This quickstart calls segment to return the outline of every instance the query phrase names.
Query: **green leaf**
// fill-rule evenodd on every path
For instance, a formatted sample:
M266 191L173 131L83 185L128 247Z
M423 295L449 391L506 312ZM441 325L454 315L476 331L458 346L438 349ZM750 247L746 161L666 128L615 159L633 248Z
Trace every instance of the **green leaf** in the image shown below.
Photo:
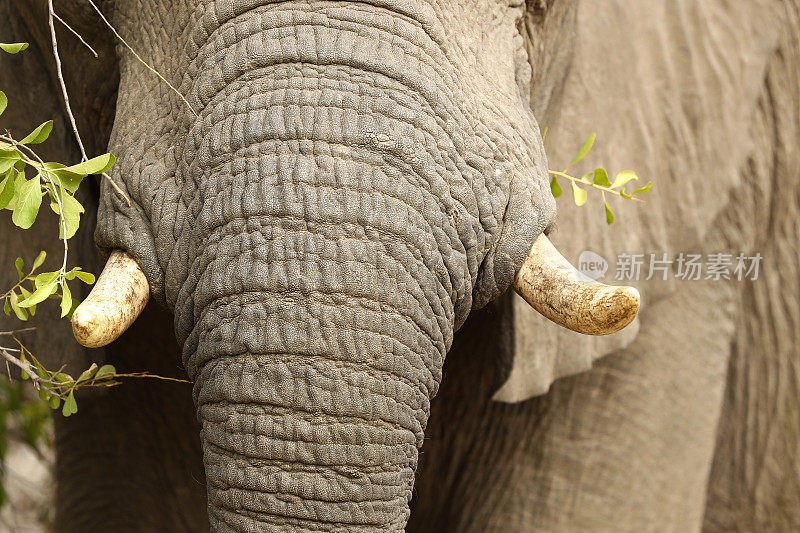
M54 380L60 383L64 383L73 381L72 377L69 375L62 372L58 372L60 373L56 373L53 377L53 381Z
M25 287L20 286L19 289L23 298L23 300L26 299L31 296L31 292L24 288ZM34 316L36 311L36 305L31 306L27 309L31 316Z
M71 195L61 193L62 213L64 224L59 223L59 238L64 239L64 228L66 228L66 238L69 239L75 234L79 227L80 221L80 216L84 211L83 205Z
M72 303L71 293L66 282L63 282L61 286L62 290L62 295L60 307L61 309L61 318L65 317L71 309Z
M611 184L611 188L615 188L623 186L632 180L638 180L638 177L635 172L631 171L622 171L618 173L612 185Z
M593 184L609 187L611 184L608 177L607 173L605 169L601 167L594 170Z
M632 195L627 194L624 189L621 189L620 192L620 196L625 199L631 199L632 197Z
M50 399L49 402L50 407L55 410L59 408L61 400L58 396L53 395Z
M72 300L72 305L67 315L66 316L67 319L71 321L72 320L72 316L74 312L80 304L82 302L78 299L73 297Z
M15 261L15 265L18 275L20 281L25 278L25 275L23 271L24 263L22 257L18 257Z
M51 375L42 365L38 360L34 358L33 363L36 369L37 374L43 379L51 379Z
M103 365L97 372L94 377L95 380L107 379L114 376L116 373L116 368L112 365Z
M555 176L553 176L550 183L551 191L554 197L557 198L561 195L563 191Z
M66 399L62 410L62 414L67 417L77 412L77 406L76 401L74 397L74 391L71 391Z
M76 275L77 272L81 270L81 267L75 267L69 271L65 272L64 276L66 280L71 280L75 279Z
M95 276L88 272L84 272L80 270L74 273L80 280L89 285L94 284L95 280Z
M579 187L577 185L573 180L572 184L573 198L576 205L580 206L584 205L587 199L587 192Z
M3 91L0 91L0 115L3 115L2 114L6 108L8 103L8 101L7 97Z
M51 395L46 388L42 387L43 388L40 388L38 393L39 397L42 401L49 401Z
M19 192L19 197L13 211L12 220L14 224L23 229L28 229L33 225L39 210L42 200L41 185L40 178L38 175L30 180L26 180L22 185Z
M0 43L0 49L1 49L10 54L15 54L28 48L29 44L24 42L22 43Z
M4 307L3 305L4 313L8 316L10 316L11 310L10 304L9 302L9 298L6 298L4 302Z
M651 189L652 185L652 182L648 182L644 187L637 189L633 192L634 196L636 194L642 194L647 192Z
M548 132L548 128L546 127L542 130L541 134L541 138L543 142L546 138Z
M59 274L58 270L54 272L48 272L42 273L36 276L34 280L34 284L37 289L55 283Z
M34 271L39 267L42 265L45 260L47 255L45 251L41 251L33 262L32 271Z
M576 164L585 157L592 147L596 136L593 132L588 139L584 143L575 159L572 162L567 168L570 168Z
M53 181L59 184L70 193L74 194L77 189L86 175L70 171L66 166L59 163L48 162L44 165Z
M107 153L88 160L84 162L68 167L62 170L84 175L95 174L101 174L112 168L115 163L115 158L111 153Z
M18 144L39 144L45 141L49 136L53 128L53 121L49 120L39 126L23 139Z
M28 319L27 311L19 306L19 299L15 292L9 294L9 299L11 308L19 320L24 321Z
M0 209L6 208L14 197L16 189L15 186L15 179L16 175L14 171L7 173L5 178L0 183Z
M51 283L43 286L35 291L27 298L19 303L19 306L25 308L38 304L46 299L58 289L58 285L55 281Z
M15 180L13 186L13 195L11 200L5 208L13 211L15 209L20 197L20 193L26 181L25 175L24 171L18 171L16 175Z
M14 150L4 150L0 152L0 174L6 173L8 171L16 164L23 159L21 155L18 151Z
M613 223L615 219L612 211L608 203L604 201L606 220L607 224L609 225Z
M96 363L92 363L92 365L86 370L81 373L77 380L77 384L87 380L91 379L95 375L98 370L98 367Z

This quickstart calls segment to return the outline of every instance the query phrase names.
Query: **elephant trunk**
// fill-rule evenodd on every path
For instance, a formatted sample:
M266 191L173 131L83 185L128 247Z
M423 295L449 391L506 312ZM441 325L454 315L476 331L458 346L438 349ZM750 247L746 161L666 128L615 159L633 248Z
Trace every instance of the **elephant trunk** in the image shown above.
M194 135L198 141L186 176L193 176L198 187L187 206L194 216L176 253L187 253L189 269L176 294L175 315L179 338L184 337L184 363L193 380L204 453L210 517L214 531L309 530L402 530L407 521L418 452L456 319L456 295L470 293L470 279L455 285L449 272L466 270L464 254L452 250L458 236L434 191L421 184L436 181L432 166L412 168L409 153L397 152L395 142L380 144L382 136L402 128L400 110L381 124L372 123L381 89L352 83L353 74L339 68L300 67L301 75L290 75L278 72L250 82L231 98L216 105L240 112L206 111L215 118L203 120ZM277 79L300 84L292 90L269 87Z
M429 402L438 385L444 354L442 331L407 285L419 287L432 280L414 279L403 264L385 250L377 238L330 238L302 231L285 235L286 254L249 268L253 286L231 294L219 294L202 307L201 318L189 338L187 367L194 378L197 409L201 422L210 516L215 531L260 531L266 528L402 530L408 516L418 452L429 413ZM229 257L234 269L248 262Z

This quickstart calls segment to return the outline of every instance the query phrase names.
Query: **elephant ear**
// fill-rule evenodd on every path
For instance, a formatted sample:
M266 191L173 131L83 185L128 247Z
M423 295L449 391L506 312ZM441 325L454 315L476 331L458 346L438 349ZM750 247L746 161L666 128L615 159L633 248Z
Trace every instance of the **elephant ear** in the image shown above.
M549 130L545 145L551 169L566 165L589 133L596 132L598 141L583 165L601 164L613 172L630 169L654 184L645 207L611 198L616 220L609 229L602 219L602 204L592 195L584 207L571 206L569 195L559 197L557 246L568 259L574 260L589 247L608 261L611 276L621 253L642 254L643 261L666 254L673 262L680 252L706 254L721 251L706 244L707 235L730 200L731 192L741 188L748 155L759 149L749 132L771 55L780 37L771 20L780 15L778 4L767 10L760 2L708 5L695 2L657 2L661 7L630 0L622 10L614 3L560 2L552 5L529 1L522 32L531 68L530 102L540 126ZM603 338L582 337L547 323L519 301L511 302L513 334L503 361L502 383L493 399L508 402L521 401L547 391L553 380L590 369L593 361L627 346L637 336L638 321L618 334ZM637 280L623 282L636 286L642 296L641 319L647 323L659 317L650 315L649 307L674 295L678 283L674 276L649 278L646 262ZM578 173L592 169L588 166L575 169ZM561 43L553 36L568 36Z
M492 398L496 401L510 403L519 402L547 393L554 380L590 370L594 361L606 355L626 347L637 335L639 328L638 318L619 333L601 337L593 337L579 334L556 325L538 314L521 298L514 293L507 303L512 334L500 359L499 387ZM556 4L545 11L534 2L528 2L522 30L532 77L526 81L532 107L542 127L557 120L560 103L555 96L562 93L568 76L572 68L575 49L575 27L577 11L575 3L570 1ZM563 221L562 225L573 226L572 221ZM582 226L584 238L587 226ZM559 231L562 236L570 232Z
M509 360L502 376L502 384L493 396L493 400L508 403L520 402L547 393L552 383L557 379L590 370L594 361L606 355L624 348L635 338L639 330L638 318L620 332L607 336L595 337L579 334L556 325L540 315L518 296L514 295L510 302L513 328L513 333L506 356Z

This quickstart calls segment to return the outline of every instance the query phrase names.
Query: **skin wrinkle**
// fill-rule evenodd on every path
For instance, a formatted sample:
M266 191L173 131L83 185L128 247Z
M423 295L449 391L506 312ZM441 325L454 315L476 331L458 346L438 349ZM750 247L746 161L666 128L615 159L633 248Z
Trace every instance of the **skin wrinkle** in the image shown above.
M366 416L344 415L340 413L321 413L317 411L298 409L294 406L288 407L276 404L270 404L268 409L262 404L263 413L257 413L253 416L264 414L274 417L281 413L289 413L293 422L295 418L312 417L325 417L334 420L336 424L351 423L371 426L386 432L399 431L409 433L397 423L371 418ZM250 405L246 402L235 404L226 400L206 402L199 411L206 415L209 411L208 407L224 409L229 418L231 412L238 412L243 406ZM326 466L347 466L351 468L364 466L357 463L364 461L364 453L363 448L359 453L358 461L345 460L327 465L320 465L316 455L314 464L320 468ZM242 457L265 459L264 454L271 450L263 450L259 453L252 452L247 454L235 452ZM392 466L385 461L385 455L381 455L379 451L375 449L375 457L380 457L380 463L385 468ZM215 426L213 418L208 423L207 435L212 432ZM305 441L295 438L292 443L304 442L317 445L321 443L313 440ZM297 460L286 456L274 460L286 462ZM409 439L413 446L417 446L417 438ZM213 444L215 438L208 436L208 442ZM367 442L359 441L359 445L363 447ZM219 440L224 440L224 435L218 435ZM339 425L340 430L347 426ZM352 433L358 435L358 429Z
M244 531L288 524L299 529L402 529L408 517L414 475L432 398L438 390L445 353L470 309L506 289L536 235L552 217L553 203L546 191L546 171L537 126L521 101L515 76L487 77L468 37L448 34L452 16L435 3L414 11L415 2L405 2L405 16L362 4L323 2L269 4L194 0L170 16L157 0L117 0L123 36L171 80L200 113L194 118L177 99L123 56L121 89L112 149L120 154L118 169L137 208L127 209L105 193L97 238L102 246L127 248L142 264L157 299L175 311L175 329L189 375L195 380L194 395L202 430L212 529ZM499 13L475 34L496 39L509 68L519 44L511 15ZM152 33L136 28L141 21L164 22ZM153 6L146 18L133 17L132 7ZM144 109L154 124L146 129L137 109ZM418 24L408 22L408 13L425 18ZM124 140L142 138L137 146Z
M305 221L306 227L299 230L308 230L308 226L313 223L317 228L322 227L353 226L362 228L366 231L372 231L385 238L391 236L388 243L402 244L401 237L405 237L400 231L388 225L381 227L375 222L362 221L348 222L337 216L335 222L328 222L323 219L309 221L307 216L280 214L282 220L276 223L279 227L283 220L290 220ZM221 217L221 224L213 228L204 241L201 241L200 246L204 247L212 244L219 245L223 240L211 241L219 236L217 232L223 232L235 223L250 222L259 219L269 220L277 215L271 214L253 214L229 218ZM375 193L396 201L401 206L409 209L417 215L420 222L428 227L432 234L435 230L423 217L423 211L416 208L412 205L402 202L400 197L376 190ZM328 189L339 192L361 192L355 187L306 184L310 190L323 190ZM413 243L415 251L419 251L418 261L423 262L424 256L430 256L430 252L420 243L421 239L417 238ZM286 230L282 237L291 232L293 228L280 228ZM436 267L429 265L424 265L433 271ZM443 290L447 291L448 287L440 285ZM389 244L385 241L382 241L384 245ZM227 236L223 234L222 239Z
M270 374L281 376L288 374L305 375L318 382L315 386L322 388L324 381L331 384L339 382L309 368L304 368L296 364L292 365L279 361L272 362L272 367L267 361L257 365L214 360L203 367L199 375L206 377L215 373L222 362L226 365L225 371L229 374L228 367L236 367L245 376L255 378L257 373ZM350 383L354 390L370 391L383 397L374 400L386 400L386 403L400 408L407 407L418 414L414 418L419 422L421 427L415 430L418 442L422 437L422 430L425 424L425 412L428 408L428 403L422 398L415 398L415 390L408 390L401 395L399 389L390 392L380 390L381 379L361 375L366 384ZM198 406L202 406L205 401L225 401L233 403L239 400L249 403L257 401L264 402L266 398L272 398L279 406L303 409L302 403L291 403L305 400L277 398L275 393L265 391L261 393L252 392L238 396L233 393L213 389L213 393L202 389L196 394ZM310 407L316 411L334 416L339 415L366 417L358 412L341 405ZM386 415L377 410L371 415L381 420ZM374 389L370 387L370 381L377 384ZM416 400L422 404L415 406L411 403ZM245 353L240 359L250 360ZM405 405L398 403L402 400L409 403ZM389 392L394 394L395 398L388 396ZM349 381L345 379L341 379L342 384ZM404 421L409 422L409 417Z
M209 325L199 328L203 333L204 337L198 341L202 347L202 352L194 358L193 364L203 363L212 357L242 354L242 349L230 349L224 345L216 345L211 337L216 331L228 325L239 316L230 312L231 318L227 319L223 316L209 318ZM407 341L402 341L398 339L392 339L410 352L406 357L407 361L423 362L417 354L430 353L435 347L431 344L430 337L421 334L418 339L427 339L418 353ZM370 328L362 324L359 328L353 328L352 331L360 331L366 334L391 339L392 337ZM362 316L374 316L379 320L378 324L392 316L390 314L373 312L368 310L362 310ZM314 306L327 307L334 311L351 308L348 304L331 305L323 302L315 301ZM321 329L329 328L333 332L337 331L348 332L351 328L337 324L332 324ZM263 299L263 293L257 293L257 301ZM355 356L360 360L367 355L360 357L356 354L348 360L353 361ZM200 367L192 367L191 371L196 372ZM240 302L248 305L252 302ZM357 308L352 306L354 314ZM247 349L254 349L257 347L253 346ZM403 320L400 316L396 318ZM243 298L247 298L246 294Z
M335 292L343 296L348 295L344 290L335 291L322 291L318 290L312 291L303 291L286 289L279 292L252 290L246 291L238 290L232 291L228 294L223 294L219 295L215 298L214 303L210 302L203 308L207 310L213 310L215 302L231 298L238 295L240 300L248 295L255 295L274 294L283 299L292 299L288 294L292 292L301 294L307 297L310 296L317 297ZM419 321L418 315L414 313L415 318L410 323L419 332L424 332L430 336L431 340L435 341L435 345L439 350L444 351L448 340L443 338L436 332L432 330L428 333ZM380 316L385 317L392 315L383 310ZM345 303L337 302L336 306L348 305ZM191 346L194 344L191 338L187 342ZM370 297L365 295L360 297L362 300ZM201 314L201 323L206 322ZM274 261L271 263L276 263L279 261ZM398 313L398 318L402 316Z
M243 396L245 403L256 401L264 402L268 398L272 398L274 403L286 408L293 407L303 410L334 416L351 416L365 418L369 416L348 407L340 406L335 406L320 408L312 406L307 408L303 407L295 397L289 395L288 399L275 398L275 394L265 393L259 395L254 393L249 395ZM425 425L425 420L424 416L428 406L427 402L419 395L419 391L406 390L402 396L402 401L410 402L414 401L421 402L421 405L408 405L409 409L415 413L413 417L401 416L402 422L414 425L420 424L415 430L418 443L421 439L421 432ZM334 383L318 372L298 372L297 367L283 364L279 361L274 364L275 371L267 364L258 365L258 369L266 375L277 377L283 377L289 374L301 376L312 379L324 384ZM376 398L375 402L385 405L404 408L393 399L388 400ZM236 398L211 396L209 400L215 402L224 401L235 404ZM353 392L373 392L369 386L353 385ZM217 365L212 364L209 368L203 368L204 376L212 375L217 369ZM380 409L376 408L368 415L379 418L387 415L379 413ZM231 366L235 366L237 370L245 371L245 365L227 363ZM369 376L361 376L364 381L381 382ZM248 378L254 378L258 377L248 373ZM198 403L206 399L199 398ZM412 418L417 422L412 424ZM203 391L198 391L201 396ZM399 389L395 392L399 395Z
M390 258L398 268L396 272L406 275L412 286L406 286L414 299L423 310L427 309L430 313L423 316L439 317L439 321L446 320L448 316L452 316L452 310L442 310L439 305L435 311L429 300L424 297L424 291L417 278L409 271L400 258L390 253L384 242L376 242L376 249L375 254L384 253L386 258ZM242 286L233 288L226 293L216 294L213 299L215 302L237 294L260 292L258 288ZM287 288L279 291L282 297L294 292L305 295L312 293L321 294L337 294L344 295L343 290L333 290L329 289L324 291L298 290ZM213 304L211 300L199 302L195 301L196 321L201 320L203 313ZM301 264L296 258L282 259L270 257L270 264L291 263ZM426 330L432 336L436 337L437 333L425 327L419 321L413 320L419 330ZM358 271L362 261L348 261L352 266L352 271ZM448 339L436 338L436 345L444 349ZM361 242L356 238L346 237L336 240L340 242L344 241ZM291 233L302 236L304 230L295 230ZM377 301L388 305L390 303L379 297ZM389 305L389 309L402 309L396 305ZM250 276L259 273L256 271L249 271ZM324 255L320 254L319 259L325 259ZM288 231L281 236L284 237L288 235ZM396 280L396 282L405 282L405 280ZM224 240L219 244L226 244Z
M448 227L446 225L443 226Z
M418 359L417 352L414 348L390 336L377 331L369 330L365 328L350 328L342 326L329 326L330 332L362 333L369 334L374 343L375 337L395 343L399 346L402 353L398 354L396 358L390 359L395 368L405 366L406 362L412 360L422 362ZM335 359L332 352L294 354L293 356L302 355L306 363L311 363L316 359L321 359L328 363L338 364L342 362ZM347 360L348 365L362 365L364 369L386 372L391 372L390 367L384 368L377 366L377 361L372 360L372 366L353 360ZM227 357L241 355L247 352L235 351L229 353L223 352L224 346L215 347L214 359L218 360ZM326 304L333 308L355 308L345 302L336 304ZM249 355L256 357L260 355L281 356L281 353L272 351ZM394 375L393 377L413 386L414 382L401 375ZM211 358L201 360L196 371L202 371L202 365L207 363ZM424 392L429 393L427 385L423 383L417 383L421 387L425 387ZM218 323L225 324L226 320L222 318ZM426 351L419 347L419 352ZM258 296L264 296L261 292Z
M286 407L279 405L268 405L242 403L234 405L226 401L204 403L203 410L209 417L209 423L216 423L219 416L225 416L226 422L230 422L230 417L242 414L257 415L267 411L272 415L273 420L285 418L287 424L299 419L302 425L307 424L338 425L337 430L342 431L349 426L353 426L352 441L363 444L359 433L371 429L384 432L383 439L389 440L388 434L395 432L402 433L406 439L409 433L395 423L363 417L344 415L330 415L323 413L308 411L296 410L292 407ZM282 461L286 462L286 458L267 458L261 453L249 459ZM334 466L346 466L353 469L354 464L349 463ZM416 445L416 440L408 437L407 442ZM389 467L389 463L381 462L383 468ZM363 462L364 453L360 457ZM298 430L295 426L292 430Z
M234 157L241 157L246 150L252 149L252 146L238 148L234 153L224 152L225 158L219 162L215 162L214 165L221 165L235 161ZM313 137L308 137L302 138L295 136L285 135L275 140L288 141L314 141ZM426 138L430 140L435 139L434 133L423 129L417 131L423 131L427 134ZM326 139L326 144L341 146L347 146L347 144L342 142L336 143ZM437 160L437 168L440 172L445 170L445 167ZM381 87L381 94L385 95L385 92L391 89L387 87ZM319 103L315 104L315 109L324 108L324 104ZM339 106L342 110L346 109L357 110L355 107L351 108L344 106ZM297 87L297 98L303 96ZM370 147L370 142L363 142L363 146ZM468 213L474 206L465 206ZM247 84L245 88L252 90L252 85ZM421 179L418 185L427 186ZM304 105L311 106L314 102L308 102ZM337 109L332 104L329 109ZM414 172L414 166L408 167ZM442 203L443 198L436 198ZM391 88L392 92L395 92L396 88ZM377 149L373 153L381 153ZM248 109L247 113L254 110ZM229 112L225 116L231 116ZM330 91L330 87L325 89ZM347 94L344 90L342 94ZM388 115L382 115L388 117Z
M418 215L421 217L423 212L414 206L409 206L416 210ZM422 257L428 258L432 257L431 254L430 254L425 253ZM399 196L391 195L389 196L391 197L400 200ZM229 220L225 223L229 223L238 219L234 218ZM262 182L260 186L265 188L266 184ZM426 223L428 222L423 219L423 223L428 224ZM318 185L315 187L323 187L322 185ZM343 189L343 185L342 187L339 187L339 189ZM203 243L204 246L207 243ZM297 218L301 218L303 217L299 217ZM367 225L364 226L368 226L368 223ZM459 242L460 244L460 241L456 241ZM433 230L433 228L430 229ZM423 251L425 250L420 250ZM447 288L446 286L445 289Z
M335 18L328 14L321 20L309 21L315 28L323 25L330 29L341 30L337 35L337 39L343 34L351 34L361 37L365 37L359 31L364 29L363 22L359 23L356 18ZM436 57L428 52L428 48L422 47L422 53L429 60L426 64L436 75L451 83L455 80L449 79L449 73L441 66L445 61L445 57ZM213 93L196 95L204 109L222 90L248 71L242 71L233 78L224 75L223 83ZM208 67L220 64L225 56L223 51L242 43L244 39L252 37L246 34L240 40L223 43L218 54L207 59L208 65L199 71L208 71ZM373 23L369 30L383 37L382 42L394 42L398 36L395 27L380 26ZM407 38L399 34L404 43L403 52L419 50L423 39L416 39L412 36ZM302 63L309 65L354 67L346 63L334 63L317 58ZM286 21L283 26L271 26L261 29L273 31L282 28L288 28L302 21ZM380 72L396 82L402 79L400 72ZM437 103L432 94L417 90L421 94L428 94L426 100L433 105ZM282 63L265 63L263 67L278 66ZM337 41L331 48L340 48L341 44ZM341 23L340 26L329 25L332 21ZM411 89L415 89L418 82L412 82ZM345 11L340 14L345 15L349 13Z
M332 333L337 332L342 332L342 334L356 333L358 332L371 335L373 343L376 339L386 340L390 340L398 346L403 356L407 360L418 360L417 352L410 346L404 342L397 340L386 334L363 327L361 328L351 328L343 326L322 326L320 330ZM207 356L193 363L199 367L212 357L210 350L212 346L220 354L214 353L213 357L221 357L226 355L236 355L241 353L241 351L235 350L229 354L224 351L225 346L216 346L212 343L208 349L203 350ZM349 304L321 304L317 303L314 305L326 305L331 308L349 308L354 311L357 309ZM320 354L311 354L307 353L305 357L322 357L327 355L328 350ZM220 325L225 325L231 321L221 318L219 320ZM273 355L278 355L273 351L269 352L263 352ZM265 295L261 292L258 296L262 297ZM332 355L328 358L333 359Z
M278 360L274 362L264 361L256 365L254 370L251 365L245 365L239 362L225 363L231 366L237 365L242 366L242 374L255 373L260 372L262 368L269 369L271 364L278 366L281 372L287 372L300 375L305 374L317 381L317 385L322 389L336 384L345 383L351 386L355 390L360 390L380 395L387 399L391 404L409 408L418 413L422 413L429 406L423 397L418 397L419 390L412 387L406 388L399 386L402 382L396 380L391 382L373 375L355 373L336 375L329 375L314 368L306 366L301 358L294 358L289 362ZM228 401L235 401L235 395L226 395L219 393ZM342 413L333 407L320 410L330 409L329 414ZM204 368L203 371L214 372L214 368ZM377 418L381 419L382 415L377 413ZM414 401L418 401L422 404L415 405ZM221 362L214 359L214 363ZM259 354L265 356L268 354Z
M357 447L363 445L363 439L372 438L369 442L388 447L416 444L404 429L382 420L368 420L364 418L353 417L348 423L339 417L330 416L322 423L318 414L308 414L301 425L295 424L295 413L284 407L284 414L279 416L274 413L270 419L259 419L258 423L247 420L248 416L263 414L267 409L257 403L232 409L226 401L203 405L204 415L209 421L226 427L223 442L229 438L235 439L236 434L247 435L252 438L265 437L292 443L302 442L310 444L326 439L325 443L355 452L349 461L334 466L353 468L358 460L362 463L357 466L361 468L370 467L383 470L391 466L381 460L370 463L364 460L364 456ZM255 454L244 458L259 462L288 462L283 458L259 457L258 448ZM315 463L303 463L318 470L320 465ZM231 449L232 454L238 453ZM292 463L298 462L295 458Z
M233 43L225 43L229 45L235 44ZM440 74L438 71L437 74ZM436 64L438 63L434 63L434 65ZM217 62L215 61L214 61L215 63Z

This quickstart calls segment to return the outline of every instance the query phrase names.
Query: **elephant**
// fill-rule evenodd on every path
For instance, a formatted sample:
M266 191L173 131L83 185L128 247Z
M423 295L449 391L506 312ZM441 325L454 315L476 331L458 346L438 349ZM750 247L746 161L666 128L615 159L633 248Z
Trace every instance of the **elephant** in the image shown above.
M99 53L96 60L66 27L56 27L65 85L87 152L117 155L111 176L127 199L105 178L78 191L87 213L70 246L71 261L100 273L106 258L123 250L142 274L151 302L117 341L93 350L79 346L55 310L41 309L29 346L48 363L78 370L93 362L192 381L130 380L115 388L81 391L77 415L56 418L56 531L774 531L800 528L799 300L800 8L793 0L653 0L509 0L429 1L105 0L98 5L119 36L110 31L89 2L56 0L54 10ZM764 257L758 279L634 279L644 307L630 327L605 337L587 337L547 322L509 289L528 252L546 234L568 258L588 248L608 259L619 253L758 252ZM51 161L81 158L61 98L49 35L46 1L12 0L0 6L9 41L30 41L26 53L0 57L0 85L14 102L2 117L4 126L19 135L47 118L55 118L54 134L41 151ZM608 168L633 168L656 183L645 206L616 203L617 221L607 229L592 204L577 209L560 197L558 223L547 170L567 161L589 131L598 132L593 157ZM22 249L29 262L41 248L59 257L49 220L21 233L4 217L0 264L9 265Z

